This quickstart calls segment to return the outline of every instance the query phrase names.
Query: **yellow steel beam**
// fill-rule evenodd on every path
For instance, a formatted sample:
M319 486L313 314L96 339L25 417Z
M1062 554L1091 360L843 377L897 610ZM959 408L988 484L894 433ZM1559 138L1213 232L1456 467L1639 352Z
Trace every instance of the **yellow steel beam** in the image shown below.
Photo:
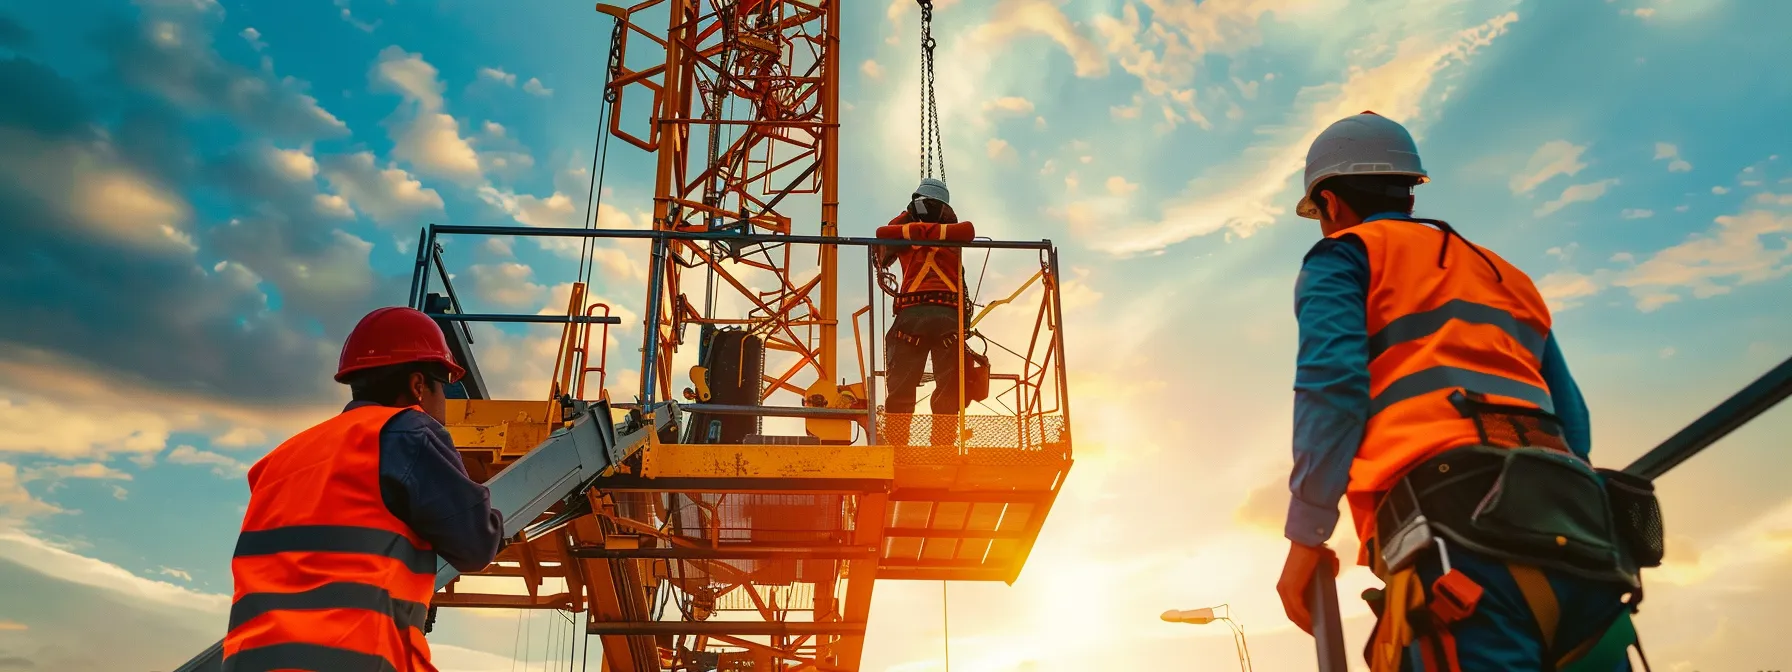
M766 478L789 479L875 479L888 480L894 478L894 448L887 446L754 445L702 444L654 444L643 449L642 477L649 479L662 478Z

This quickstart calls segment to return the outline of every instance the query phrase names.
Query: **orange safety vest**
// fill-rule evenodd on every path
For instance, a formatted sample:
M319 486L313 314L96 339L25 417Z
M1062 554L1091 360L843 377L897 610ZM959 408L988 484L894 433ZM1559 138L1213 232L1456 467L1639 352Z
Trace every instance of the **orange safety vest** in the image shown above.
M962 290L961 248L912 246L901 249L897 254L903 271L902 294L917 299L912 303L934 303L951 306L959 305L956 294ZM940 240L969 241L975 238L974 225L970 222L944 223L913 222L906 211L876 231L877 238L912 240ZM904 304L903 297L898 297L898 304Z
M1360 539L1372 538L1378 499L1413 466L1449 449L1481 443L1476 424L1447 399L1454 390L1484 393L1488 401L1555 412L1541 370L1541 354L1552 324L1546 303L1528 276L1493 253L1473 246L1454 232L1403 219L1381 219L1351 227L1329 237L1361 240L1371 270L1365 303L1371 402L1363 439L1351 469L1347 496ZM1368 562L1365 549L1358 563Z
M353 672L435 672L422 628L435 587L437 559L432 547L389 511L382 499L379 480L380 430L404 408L369 406L346 411L284 442L249 469L250 501L231 565L235 583L229 630L224 642L222 672L305 670Z

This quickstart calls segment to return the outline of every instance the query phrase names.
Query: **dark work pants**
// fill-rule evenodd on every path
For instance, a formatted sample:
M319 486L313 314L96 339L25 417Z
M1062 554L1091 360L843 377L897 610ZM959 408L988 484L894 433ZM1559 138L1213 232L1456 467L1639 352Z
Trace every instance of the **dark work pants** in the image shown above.
M958 412L958 313L951 307L924 304L906 308L898 312L886 339L888 358L887 393L884 410L892 414L912 414L917 404L917 392L930 357L933 363L934 389L930 399L931 412L937 416L955 416ZM938 417L931 419L935 445L951 444L950 428L956 421ZM905 422L901 428L891 427L890 435L894 442L905 444L908 426ZM905 334L919 343L904 339L898 334Z
M1543 661L1546 657L1539 625L1504 562L1458 546L1448 546L1451 563L1485 590L1473 614L1450 628L1456 639L1462 672L1542 672L1554 669ZM1621 585L1584 579L1549 570L1544 570L1559 606L1558 626L1554 635L1558 656L1590 638L1600 637L1628 607L1620 600L1626 589ZM1434 552L1417 565L1429 599L1431 585L1442 575L1442 568ZM1417 642L1408 649L1402 671L1421 671ZM1628 662L1615 667L1611 672L1628 672Z

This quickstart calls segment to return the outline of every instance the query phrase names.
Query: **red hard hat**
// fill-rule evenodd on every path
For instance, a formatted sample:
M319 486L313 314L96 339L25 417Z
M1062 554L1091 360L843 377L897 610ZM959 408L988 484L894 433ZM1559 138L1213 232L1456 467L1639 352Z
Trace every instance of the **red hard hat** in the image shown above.
M353 372L399 364L422 362L434 362L442 365L448 370L449 382L457 381L466 371L454 361L442 331L435 321L422 312L408 307L383 307L373 311L361 319L345 341L335 381L345 383L345 376Z

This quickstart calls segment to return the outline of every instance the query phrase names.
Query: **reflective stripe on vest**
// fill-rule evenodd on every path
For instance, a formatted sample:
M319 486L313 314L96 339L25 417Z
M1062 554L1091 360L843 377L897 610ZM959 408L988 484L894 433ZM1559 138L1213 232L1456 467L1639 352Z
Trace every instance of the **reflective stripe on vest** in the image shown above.
M906 293L925 291L959 291L958 281L945 269L949 266L955 270L960 268L961 248L953 247L948 248L915 246L907 248L899 254L905 276L902 291ZM916 240L913 227L922 226L932 226L932 239L947 240L948 226L954 226L959 224L936 224L911 222L903 224L903 239Z
M1451 448L1480 442L1475 425L1447 400L1451 391L1463 389L1488 395L1490 401L1555 411L1541 372L1541 355L1551 326L1548 308L1529 277L1487 249L1483 260L1462 238L1421 223L1399 219L1376 219L1332 235L1359 240L1369 262L1366 319L1371 404L1362 442L1352 466L1348 495L1360 539L1372 536L1377 495L1392 486L1411 466ZM1446 245L1442 269L1439 265L1440 248Z
M281 444L249 470L251 497L232 562L235 592L224 649L224 672L290 669L392 671L433 670L422 630L434 589L437 558L431 547L386 509L379 486L379 433L390 419L406 409L374 406L351 409Z

